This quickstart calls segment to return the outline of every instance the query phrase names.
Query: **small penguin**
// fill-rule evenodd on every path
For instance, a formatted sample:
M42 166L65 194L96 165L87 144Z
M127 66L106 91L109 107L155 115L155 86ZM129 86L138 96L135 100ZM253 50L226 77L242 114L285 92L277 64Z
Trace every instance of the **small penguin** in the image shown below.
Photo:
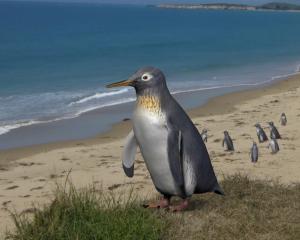
M278 131L276 127L275 127L273 122L269 122L268 125L269 123L270 134L270 138L273 139L281 139L281 136Z
M259 142L260 143L264 142L268 140L268 138L265 132L259 123L255 124L257 135Z
M287 118L285 113L282 113L280 118L280 122L282 126L285 126L287 123Z
M269 144L268 147L269 149L271 146L271 153L274 154L275 154L280 150L279 147L278 143L276 139L271 139Z
M203 129L201 133L201 136L204 142L207 142L208 135L207 134L207 129Z
M256 142L253 142L253 144L250 150L250 154L251 162L256 163L258 160L258 153L259 155L258 148Z
M233 142L228 132L229 131L224 131L224 137L223 141L222 146L225 147L225 151L234 151L234 147Z

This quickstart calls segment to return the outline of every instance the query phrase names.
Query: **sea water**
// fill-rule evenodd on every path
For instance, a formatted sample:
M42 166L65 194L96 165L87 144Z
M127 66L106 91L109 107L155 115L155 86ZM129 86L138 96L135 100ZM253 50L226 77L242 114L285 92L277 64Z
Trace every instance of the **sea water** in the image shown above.
M196 96L188 101L180 100L186 108L198 105L213 96L222 94L228 90L243 87L257 86L298 71L300 62L300 13L292 12L185 10L163 9L145 6L125 5L108 5L75 3L0 2L0 148L26 145L59 140L92 136L108 128L110 124L129 114L131 110L123 105L135 100L134 90L128 88L106 89L105 84L125 79L142 66L154 66L163 70L167 77L168 86L173 93L190 93L201 90L201 102ZM93 110L99 110L98 119L94 119L89 127L76 134L64 133L62 138L61 130L48 128L54 122L72 133L79 127L75 124L73 129L65 121L76 122L81 121L80 128L84 126L79 117ZM40 124L48 124L46 129L40 130L39 135L30 141L23 141L13 145L20 140L12 135L17 129ZM117 115L108 111L116 108ZM26 137L31 138L28 130ZM105 113L100 109L107 109Z

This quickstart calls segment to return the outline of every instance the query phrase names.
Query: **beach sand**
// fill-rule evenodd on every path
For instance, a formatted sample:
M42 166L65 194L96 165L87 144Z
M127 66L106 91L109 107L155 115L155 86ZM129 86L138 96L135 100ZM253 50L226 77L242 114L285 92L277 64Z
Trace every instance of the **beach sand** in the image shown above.
M286 184L292 184L300 181L300 74L258 89L247 90L214 98L204 105L188 112L200 131L204 128L208 129L208 140L206 144L217 176L219 180L225 175L237 173L248 174L251 178L273 180ZM138 189L143 196L152 198L157 195L141 156L138 151L135 167L135 177L127 178L123 172L120 158L124 142L124 138L131 129L131 122L127 121L115 125L111 131L89 139L40 145L12 150L0 151L0 237L6 229L14 227L8 210L14 210L19 213L30 212L34 203L40 205L51 201L57 183L63 184L68 174L74 185L79 188L93 184L101 186L107 191L116 190L125 190L129 188ZM260 153L258 163L254 164L250 162L249 151L253 140L257 141L254 124L260 122L268 135L267 122L273 120L283 138L279 142L281 150L276 154L271 154L267 142L258 144ZM228 130L234 142L236 151L233 153L225 152L222 146L223 130ZM279 121L282 112L286 113L288 120L287 126L280 126Z

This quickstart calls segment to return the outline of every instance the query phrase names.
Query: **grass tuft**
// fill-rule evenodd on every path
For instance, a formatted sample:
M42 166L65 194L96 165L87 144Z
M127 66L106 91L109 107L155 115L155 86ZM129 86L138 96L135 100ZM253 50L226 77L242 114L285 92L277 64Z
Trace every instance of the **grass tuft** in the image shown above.
M264 239L280 240L285 239L300 239L300 184L286 187L276 183L250 179L246 176L236 175L225 177L221 184L226 196L211 194L195 195L192 199L190 208L184 212L175 214L160 210L152 211L142 208L140 202L136 199L134 194L119 195L100 192L93 188L89 188L81 191L76 190L72 185L68 191L64 189L58 189L55 195L55 199L52 204L34 212L32 217L14 215L16 231L7 234L7 239L22 240L82 239L109 239L131 239L183 239L187 240L194 239L216 239L220 240L231 239L247 240Z
M78 239L82 240L101 239L121 240L144 239L159 239L165 225L162 219L145 209L141 208L136 199L132 197L132 194L121 195L111 194L105 195L102 191L98 191L94 188L90 188L78 191L72 185L68 191L59 188L56 192L54 201L49 206L45 206L42 210L38 210L34 212L32 217L13 215L16 231L12 233L8 233L6 239L25 240L59 240L70 239L74 240Z

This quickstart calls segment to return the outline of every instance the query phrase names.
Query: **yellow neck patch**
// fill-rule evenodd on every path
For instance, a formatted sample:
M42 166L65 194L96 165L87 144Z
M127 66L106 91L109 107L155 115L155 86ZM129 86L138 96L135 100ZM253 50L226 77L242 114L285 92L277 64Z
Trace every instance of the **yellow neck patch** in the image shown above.
M147 95L148 96L139 96L137 99L137 105L138 107L142 107L146 109L151 112L156 113L161 113L161 107L160 103L159 98L155 96L151 96Z

